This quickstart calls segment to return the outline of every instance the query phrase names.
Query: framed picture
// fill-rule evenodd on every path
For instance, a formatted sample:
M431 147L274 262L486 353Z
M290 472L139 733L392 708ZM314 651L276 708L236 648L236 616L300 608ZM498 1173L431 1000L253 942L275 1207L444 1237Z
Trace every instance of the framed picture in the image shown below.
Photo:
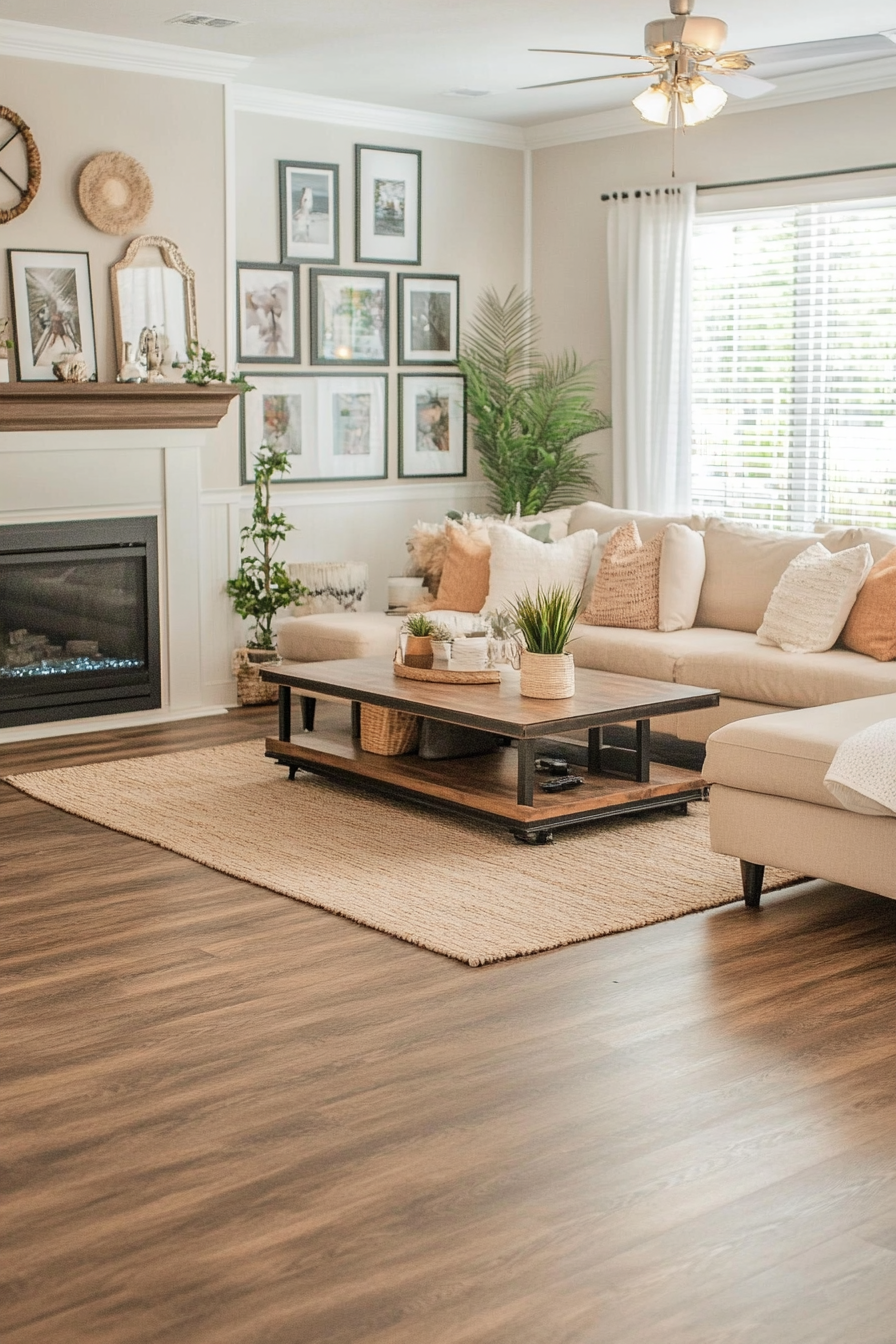
M270 263L237 263L237 285L239 318L238 341L238 361L242 363L300 363L298 268Z
M467 437L465 379L460 374L399 374L399 477L466 476L466 441Z
M399 274L398 279L398 364L453 364L457 362L459 347L459 276L407 275Z
M312 269L310 273L311 338L311 364L389 364L389 274L384 272L360 273L351 271Z
M90 380L98 378L88 253L84 252L21 250L8 251L11 305L13 314L15 350L18 378L22 381L55 381L52 364L66 355L80 353L85 360Z
M366 145L355 145L355 259L359 262L395 262L421 265L421 151L393 149Z
M252 483L255 452L263 444L284 449L289 456L289 470L279 483L294 482L380 479L387 475L387 378L386 374L296 373L253 374L254 389L241 397L241 482Z
M281 248L281 262L312 261L335 264L339 262L339 165L285 161L279 161Z

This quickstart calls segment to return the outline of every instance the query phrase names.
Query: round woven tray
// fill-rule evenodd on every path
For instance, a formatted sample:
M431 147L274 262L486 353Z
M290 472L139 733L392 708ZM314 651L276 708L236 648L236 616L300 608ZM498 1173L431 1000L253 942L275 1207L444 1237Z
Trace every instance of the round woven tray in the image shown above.
M501 679L500 671L491 669L474 671L452 671L448 669L427 669L412 667L399 663L394 663L394 674L403 679L433 683L454 684L491 684L500 683Z

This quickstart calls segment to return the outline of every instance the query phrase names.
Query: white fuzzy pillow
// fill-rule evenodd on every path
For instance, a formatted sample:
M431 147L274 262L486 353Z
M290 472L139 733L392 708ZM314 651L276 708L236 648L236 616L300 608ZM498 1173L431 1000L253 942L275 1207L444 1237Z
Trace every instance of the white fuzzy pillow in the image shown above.
M758 643L779 647L789 653L808 653L825 651L833 646L842 631L859 591L874 563L870 547L866 544L833 554L818 542L796 556L787 567L773 592L757 635Z
M580 592L584 586L597 536L593 530L585 530L549 545L533 539L510 526L492 523L488 528L491 549L489 593L483 611L494 612L506 607L527 591L534 595L539 586L544 589L559 585Z
M706 560L703 534L685 525L670 523L665 528L660 564L659 583L659 617L658 630L666 632L692 628L696 617L706 568Z
M873 816L896 816L896 719L888 719L871 725L847 738L839 746L824 780L825 786L846 810Z

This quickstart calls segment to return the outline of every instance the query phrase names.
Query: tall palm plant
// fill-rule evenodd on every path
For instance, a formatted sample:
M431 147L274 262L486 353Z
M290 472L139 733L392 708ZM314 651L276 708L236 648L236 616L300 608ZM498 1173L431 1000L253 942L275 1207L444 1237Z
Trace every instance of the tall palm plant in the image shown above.
M590 366L582 366L573 352L550 358L537 351L540 328L530 295L513 288L503 301L493 288L483 292L462 348L459 366L466 377L468 406L474 421L474 440L485 477L493 486L492 508L501 513L514 512L518 504L523 515L534 514L544 509L581 502L593 488L589 456L577 448L579 438L609 426L609 418L593 406L594 387Z

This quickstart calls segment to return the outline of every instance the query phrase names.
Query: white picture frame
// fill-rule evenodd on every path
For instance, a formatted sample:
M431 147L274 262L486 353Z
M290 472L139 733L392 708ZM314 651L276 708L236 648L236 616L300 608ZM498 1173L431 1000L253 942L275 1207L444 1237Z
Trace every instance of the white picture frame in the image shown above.
M464 477L467 472L467 423L465 378L460 374L450 374L434 371L429 373L399 374L399 443L398 474L401 479L414 478Z
M322 481L354 481L386 478L387 470L388 382L386 374L280 372L260 375L252 372L253 390L241 396L241 482L252 483L254 455L263 444L286 449L289 461L288 472L275 483Z
M355 261L359 262L421 264L421 210L422 152L359 144L355 146Z
M398 363L402 365L452 365L457 363L459 352L459 276L445 275L398 274Z
M14 338L18 380L26 382L55 381L52 364L66 355L79 354L84 358L89 381L97 380L97 362L89 262L87 252L74 252L10 249L8 253L10 292L14 324Z

